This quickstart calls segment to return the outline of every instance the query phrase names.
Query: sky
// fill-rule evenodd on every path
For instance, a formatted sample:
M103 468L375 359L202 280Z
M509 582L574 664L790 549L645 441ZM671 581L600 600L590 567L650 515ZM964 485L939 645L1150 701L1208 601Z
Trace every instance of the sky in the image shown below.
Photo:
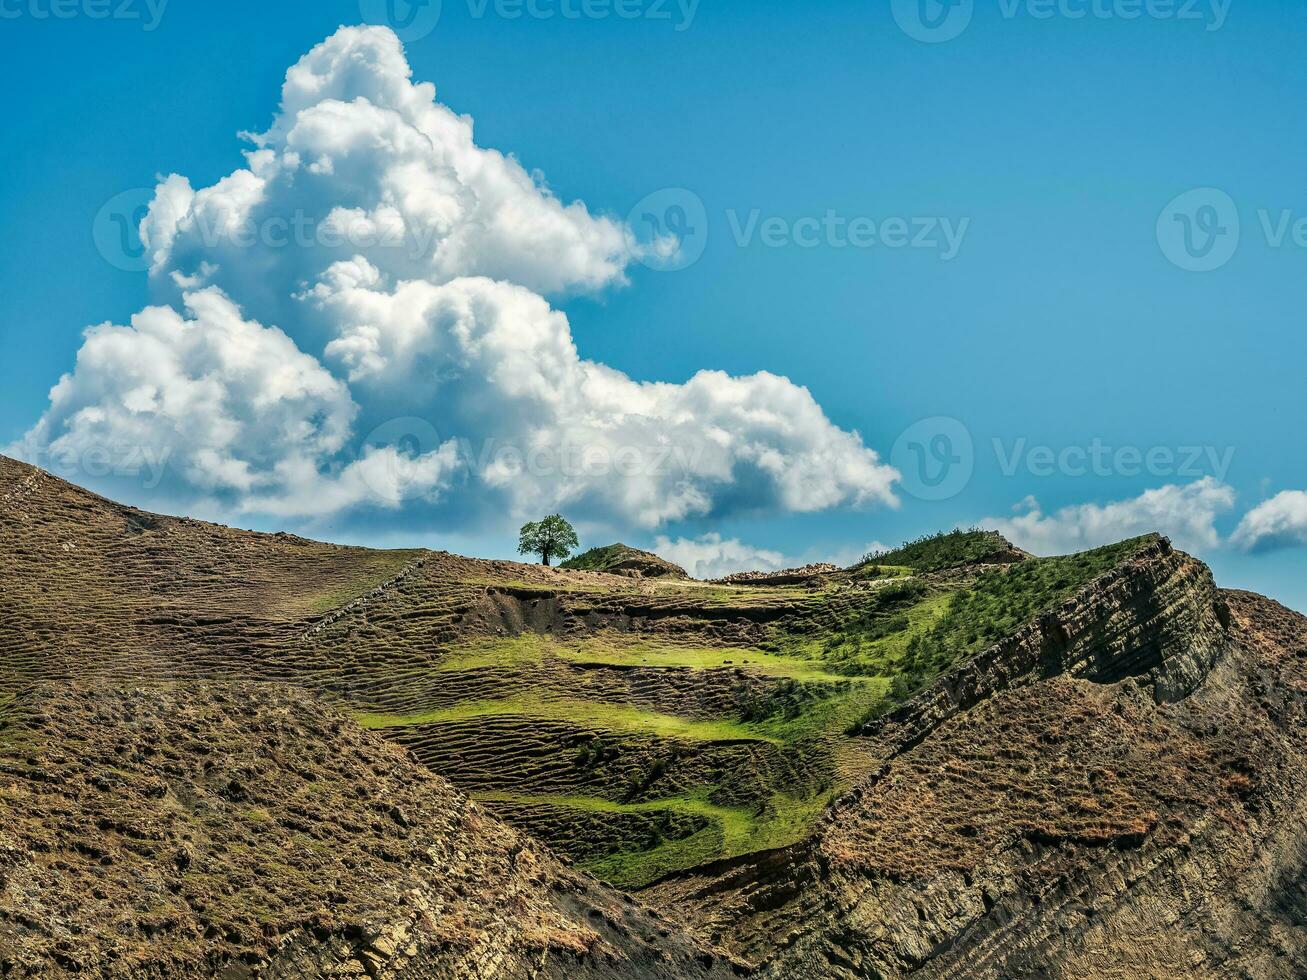
M1156 529L1211 563L1220 581L1307 609L1307 459L1303 447L1307 217L1304 36L1307 8L1288 0L873 0L816 4L723 0L361 0L294 5L143 0L0 0L0 80L11 94L1 155L0 448L127 503L244 526L377 546L424 545L484 556L512 556L520 522L560 510L577 524L583 543L647 545L703 574L857 556L936 529L985 524L1038 553L1068 552Z

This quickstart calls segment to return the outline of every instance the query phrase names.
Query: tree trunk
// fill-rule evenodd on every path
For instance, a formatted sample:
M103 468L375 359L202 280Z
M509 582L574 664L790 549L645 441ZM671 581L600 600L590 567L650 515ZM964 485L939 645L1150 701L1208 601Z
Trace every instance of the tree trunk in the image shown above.
M550 567L549 553L547 550L542 553L543 566Z

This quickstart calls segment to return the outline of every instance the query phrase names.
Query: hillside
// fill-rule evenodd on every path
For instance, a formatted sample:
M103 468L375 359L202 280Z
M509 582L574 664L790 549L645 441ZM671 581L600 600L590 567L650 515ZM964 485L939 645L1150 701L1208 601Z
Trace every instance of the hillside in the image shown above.
M1159 541L1071 599L865 730L882 762L873 774L831 808L815 835L795 845L669 878L645 897L680 910L769 977L1000 977L1201 976L1292 977L1307 975L1307 747L1307 620L1259 596L1217 591L1205 567Z
M793 585L729 585L575 571L417 551L375 552L150 515L116 505L37 471L6 460L0 536L9 588L0 595L0 694L47 679L272 681L299 685L401 745L502 817L548 841L600 877L627 888L643 887L667 874L800 840L832 801L873 769L877 759L851 730L909 696L952 662L977 651L1142 545L1133 542L1084 557L1031 564L1047 573L1009 581L1002 566L974 565L921 572L907 565L866 567Z
M619 543L592 549L565 562L560 566L566 569L637 575L650 578L668 577L682 579L689 577L684 569L652 553Z
M78 684L40 684L4 712L0 736L0 974L8 977L73 975L199 977L305 976L582 978L587 977L674 978L730 976L728 965L662 919L564 867L540 846L498 822L396 747L360 729L335 712L274 685L199 685L126 688Z
M213 685L279 693L288 685L350 718L339 743L314 730L319 756L381 751L380 735L473 798L486 814L540 840L599 878L629 890L766 977L1302 975L1307 966L1307 836L1302 834L1307 632L1303 619L1260 598L1218 590L1207 568L1154 535L1063 558L1034 559L990 532L953 532L792 581L711 583L470 559L432 551L374 552L141 513L0 457L0 707L14 719L63 690L172 692L203 701ZM54 753L75 762L105 712L74 716ZM602 939L634 964L663 939L672 962L695 941L635 931L653 944L626 949L620 930ZM349 900L364 909L385 878L380 873ZM105 736L110 755L132 744L125 736Z

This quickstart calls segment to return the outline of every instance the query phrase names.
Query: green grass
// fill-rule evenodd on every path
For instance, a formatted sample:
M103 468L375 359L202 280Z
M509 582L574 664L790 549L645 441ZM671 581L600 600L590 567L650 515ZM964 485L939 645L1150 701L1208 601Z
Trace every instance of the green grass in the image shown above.
M767 742L775 740L733 720L698 720L625 706L572 699L547 699L532 695L522 695L513 698L464 702L449 708L409 715L361 713L354 717L366 729L386 729L456 722L487 717L518 716L535 719L564 721L584 728L621 734L639 734L690 742Z
M1009 547L1009 543L995 532L976 529L965 531L958 529L951 532L935 534L912 541L890 551L872 553L864 557L861 566L905 566L919 572L931 572L975 563L996 552Z
M847 677L826 670L820 662L806 657L775 654L749 648L668 646L649 643L615 645L589 640L583 646L557 645L552 651L558 656L578 664L658 668L678 668L699 670L740 669L770 677L791 679L815 683L836 683L847 681Z
M655 813L667 811L704 818L709 826L685 838L667 841L651 849L621 851L582 863L581 868L624 889L643 888L664 876L712 861L794 844L803 838L811 824L834 799L834 790L803 799L776 792L760 813L710 803L711 786L689 795L636 803L617 803L606 799L583 796L536 796L496 792L475 794L478 801L489 804L502 803L543 805L585 812L624 813Z
M1120 564L1155 538L1151 535L1066 557L1034 559L982 575L972 588L956 592L932 629L911 638L900 660L899 692L917 690L942 670L1004 638L1060 603L1097 577Z
M518 669L542 664L550 657L581 665L662 669L719 670L743 669L766 677L783 678L815 683L837 683L850 680L848 676L827 670L822 662L809 656L788 656L751 648L666 645L643 640L629 640L617 634L587 638L584 642L563 643L551 636L529 632L515 637L478 639L462 646L433 669L442 672L456 673L490 669Z
M638 553L637 549L618 543L612 545L594 548L561 563L559 567L570 570L606 571L627 557Z

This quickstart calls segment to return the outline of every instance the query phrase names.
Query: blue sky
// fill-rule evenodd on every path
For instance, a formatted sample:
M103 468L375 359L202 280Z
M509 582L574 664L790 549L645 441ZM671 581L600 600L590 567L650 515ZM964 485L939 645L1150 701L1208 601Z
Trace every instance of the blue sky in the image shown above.
M622 278L595 288L531 286L567 317L579 354L639 381L684 383L705 368L745 377L766 370L807 388L833 432L850 433L900 473L891 507L879 490L854 500L871 471L840 481L830 506L803 505L804 488L755 492L747 466L707 509L643 522L617 506L577 504L588 536L662 543L678 557L713 555L715 536L762 561L839 557L943 527L995 518L1041 551L1088 543L1153 522L1210 560L1223 584L1255 589L1307 609L1302 543L1307 535L1307 459L1303 447L1307 218L1304 31L1307 9L1294 2L994 1L960 5L926 43L915 4L627 1L623 18L610 3L443 0L435 26L422 8L404 48L416 81L434 82L439 102L475 119L476 144L513 154L558 196L620 224L653 213L683 236L681 261L631 260ZM272 126L286 69L341 26L385 19L386 4L129 3L104 20L91 0L50 13L49 0L7 0L0 24L0 78L11 93L3 158L0 317L0 446L20 440L48 410L50 386L72 368L88 325L126 322L149 302L179 304L167 281L115 267L96 246L96 218L117 195L175 173L204 188L245 165L236 133ZM263 513L210 494L194 510L238 525L302 528L322 537L379 544L416 542L480 554L511 554L514 522L447 499L439 506ZM178 510L181 494L134 481L77 472L70 477L135 503ZM314 358L323 354L319 326L278 307L276 324ZM355 429L408 413L399 395L363 404ZM432 420L445 438L460 424L445 415ZM253 301L226 288L248 315ZM497 275L473 263L461 272Z

